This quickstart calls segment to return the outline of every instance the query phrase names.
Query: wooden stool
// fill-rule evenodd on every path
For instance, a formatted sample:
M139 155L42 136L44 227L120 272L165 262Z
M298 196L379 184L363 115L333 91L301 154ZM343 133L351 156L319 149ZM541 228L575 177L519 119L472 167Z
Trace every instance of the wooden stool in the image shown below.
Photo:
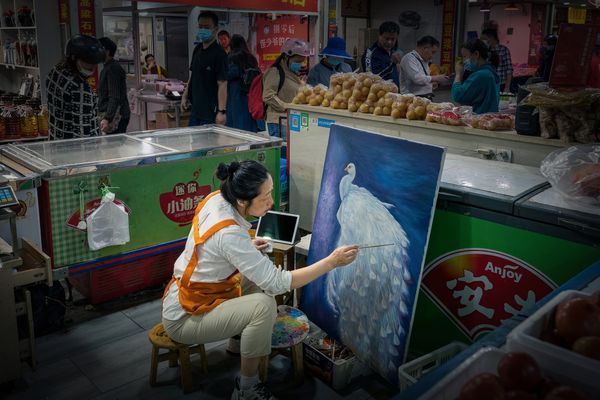
M161 322L152 328L148 333L148 337L152 345L152 352L150 378L150 386L157 386L157 373L158 363L164 361L169 361L169 367L176 367L179 359L180 366L181 384L184 393L190 393L193 387L190 357L191 354L199 353L201 357L202 369L204 373L208 373L205 349L203 344L193 345L182 344L174 341L168 336ZM166 349L168 352L160 354L159 349Z
M282 354L290 357L292 362L294 380L296 384L301 384L304 378L303 351L303 340L307 336L309 329L308 320L306 316L303 312L295 308L284 305L278 306L278 315L274 327L272 338L272 350L269 357L273 357L278 354ZM262 358L259 368L259 374L263 382L266 382L268 363Z

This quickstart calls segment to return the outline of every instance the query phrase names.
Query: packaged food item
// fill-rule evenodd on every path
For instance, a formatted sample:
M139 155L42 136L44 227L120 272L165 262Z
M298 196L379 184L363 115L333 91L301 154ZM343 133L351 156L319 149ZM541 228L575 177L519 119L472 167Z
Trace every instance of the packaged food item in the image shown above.
M426 98L415 96L413 100L412 104L408 105L408 108L406 114L406 118L410 120L425 120L427 115L427 107L430 103L430 100Z
M474 128L494 131L509 130L514 129L514 116L509 114L497 113L487 113L485 114L474 114L468 117L464 117L464 122L468 125Z
M38 132L40 136L48 136L48 110L47 105L42 105L38 114L37 113L38 128Z
M566 198L588 204L596 205L600 204L600 144L581 144L563 149L557 150L551 153L542 161L540 169L542 173L552 185L556 189Z

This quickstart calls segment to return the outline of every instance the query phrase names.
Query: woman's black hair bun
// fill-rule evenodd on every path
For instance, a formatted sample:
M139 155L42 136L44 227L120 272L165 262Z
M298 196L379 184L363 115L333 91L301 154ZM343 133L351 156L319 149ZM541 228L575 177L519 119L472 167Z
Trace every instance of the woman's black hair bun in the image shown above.
M241 165L239 162L235 161L234 161L230 163L228 167L229 176L233 178L233 174L239 169Z
M224 163L220 163L217 168L216 175L216 176L219 180L223 181L227 180L230 175L229 171L229 167L228 165Z

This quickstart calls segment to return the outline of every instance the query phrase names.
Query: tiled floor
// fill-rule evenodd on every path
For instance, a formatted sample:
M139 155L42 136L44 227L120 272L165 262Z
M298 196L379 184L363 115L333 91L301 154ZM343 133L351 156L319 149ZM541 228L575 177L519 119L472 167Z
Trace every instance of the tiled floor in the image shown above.
M37 339L38 366L34 372L28 369L9 394L0 393L0 397L13 400L40 399L72 400L91 399L173 399L178 398L203 399L229 399L232 390L233 380L239 370L239 359L225 353L226 341L206 345L209 368L208 375L202 375L198 355L192 356L193 372L196 390L185 397L177 384L178 368L169 368L167 363L159 363L158 380L167 384L151 388L148 383L151 347L146 332L160 320L160 299L134 307L103 316L74 326L65 333L58 332ZM348 399L385 399L395 394L392 388L376 376L362 377L341 393L335 391L318 379L308 375L301 386L293 386L290 379L291 365L289 359L279 355L270 361L268 386L280 399L321 399L325 400Z

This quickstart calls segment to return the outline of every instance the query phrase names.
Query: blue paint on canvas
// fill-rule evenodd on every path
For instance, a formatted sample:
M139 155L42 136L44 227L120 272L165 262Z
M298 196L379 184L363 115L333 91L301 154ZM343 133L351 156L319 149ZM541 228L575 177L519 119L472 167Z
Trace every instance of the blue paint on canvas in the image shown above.
M301 306L311 320L331 335L345 343L362 359L393 383L397 383L397 369L404 361L408 338L425 252L444 155L443 148L332 125L308 259L312 263L326 257L339 245L348 244L371 245L394 243L393 246L360 250L357 260L351 265L336 269L302 289Z

